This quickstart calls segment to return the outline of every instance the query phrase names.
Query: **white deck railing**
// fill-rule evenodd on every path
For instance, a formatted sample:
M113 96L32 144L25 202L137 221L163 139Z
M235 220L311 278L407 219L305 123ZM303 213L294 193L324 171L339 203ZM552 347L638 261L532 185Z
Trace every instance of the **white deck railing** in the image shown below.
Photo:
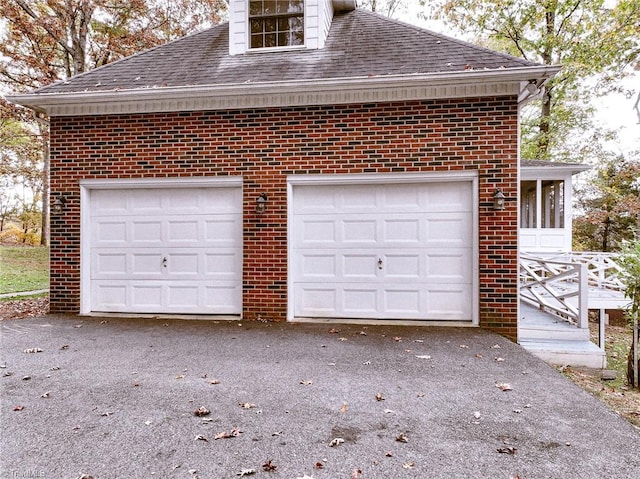
M588 328L588 269L586 264L566 261L561 261L540 256L520 254L520 299L535 307L553 314L566 321L574 324L579 328Z
M535 255L551 261L559 261L571 263L579 263L587 265L588 275L588 282L589 286L597 288L619 291L624 291L624 285L620 279L621 271L621 267L616 263L617 256L615 253L593 252L568 252L557 254L548 254L544 253Z

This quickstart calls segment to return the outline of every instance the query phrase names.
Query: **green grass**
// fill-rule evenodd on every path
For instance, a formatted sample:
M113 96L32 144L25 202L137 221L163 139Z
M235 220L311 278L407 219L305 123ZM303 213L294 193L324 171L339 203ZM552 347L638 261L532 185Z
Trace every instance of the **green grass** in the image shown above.
M49 288L48 248L44 247L28 247L0 246L0 294L45 289Z

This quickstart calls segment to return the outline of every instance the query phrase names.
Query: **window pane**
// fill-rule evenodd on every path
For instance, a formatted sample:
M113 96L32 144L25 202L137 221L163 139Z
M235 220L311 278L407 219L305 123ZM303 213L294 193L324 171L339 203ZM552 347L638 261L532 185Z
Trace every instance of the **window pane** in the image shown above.
M249 15L251 16L258 15L262 13L262 0L251 0L249 4Z
M542 228L564 228L564 181L557 181L551 180L549 181L542 181Z
M264 31L267 32L275 32L276 30L276 19L271 18L269 19L265 19L264 22Z
M262 34L253 34L255 35L251 35L251 48L262 48L264 47Z
M536 210L537 196L536 192L537 186L537 181L521 181L521 198L520 213L521 217L520 226L523 228L536 228Z
M304 32L302 31L297 31L292 33L293 38L291 42L291 45L304 45Z
M264 37L264 43L263 47L267 48L279 46L277 44L277 39L276 34L265 34Z
M253 34L260 33L260 35L263 31L263 22L259 20L252 19L250 23L251 33Z
M280 3L275 0L264 0L263 5L263 14L268 15L276 14L277 12L276 3Z

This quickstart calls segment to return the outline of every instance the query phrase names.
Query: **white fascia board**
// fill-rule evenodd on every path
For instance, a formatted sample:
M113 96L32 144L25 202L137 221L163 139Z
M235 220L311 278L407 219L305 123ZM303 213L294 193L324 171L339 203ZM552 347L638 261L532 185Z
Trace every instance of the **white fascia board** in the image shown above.
M428 99L519 95L522 81L547 79L557 73L559 66L535 66L493 70L474 70L455 72L311 80L173 87L110 91L9 95L6 99L51 116L70 116L208 110L215 110L377 102Z

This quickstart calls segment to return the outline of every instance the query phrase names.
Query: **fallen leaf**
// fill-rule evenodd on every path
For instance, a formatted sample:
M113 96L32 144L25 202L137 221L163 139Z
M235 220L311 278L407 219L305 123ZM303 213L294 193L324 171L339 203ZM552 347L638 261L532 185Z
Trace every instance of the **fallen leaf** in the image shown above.
M515 455L517 453L517 449L516 448L511 446L506 446L508 447L502 447L497 449L497 452L511 455Z
M27 381L32 379L31 376L27 375L25 376L23 376L22 379L23 381Z
M334 438L329 444L330 447L336 447L342 444L346 441L342 438Z
M283 431L277 431L271 434L273 438L274 437L281 436L283 433Z
M203 419L202 417L202 422L204 423L213 422L214 420L215 419L211 418L204 417Z
M478 411L475 411L473 414L475 419L480 419L481 415L482 414Z
M174 378L177 379L181 379L185 378L185 375L178 375Z
M506 383L496 383L496 387L502 390L503 391L510 391L512 390L512 386L510 384Z
M305 474L302 476L300 476L296 479L314 479L313 476L308 476Z
M197 435L195 438L196 440L205 441L203 442L208 442L208 440L205 436L201 435Z
M43 398L49 398L50 396L50 392L48 391L44 393L40 396Z
M490 349L501 349L501 346L497 344L496 344L492 346L491 345Z
M414 342L419 343L424 343L424 340L421 340L417 339L415 340L414 341Z
M275 471L277 468L277 466L276 465L272 463L272 460L268 460L265 464L262 465L263 470L269 472Z
M371 361L365 361L364 363L363 361L363 365L371 365Z
M362 471L359 469L354 469L351 474L350 479L359 479L362 474Z
M28 348L30 349L25 349L23 352L28 354L33 353L38 353L43 352L43 350L39 348Z
M67 350L69 349L69 345L64 345L59 349L62 350Z
M417 397L420 398L421 398L425 397L425 393L417 393Z
M300 383L301 384L306 386L314 384L312 380L301 380Z
M402 338L397 336L393 338L394 340L394 341L398 342L402 342Z
M404 463L402 467L405 469L412 469L415 465L415 463L413 462L406 462L408 463Z
M384 401L385 399L381 393L376 393L375 397L376 401Z
M407 437L404 433L400 433L400 434L395 437L397 438L395 438L397 442L406 443L408 442L408 438Z
M433 358L429 355L416 355L415 357L419 359L424 359L428 360Z
M111 412L107 412L109 411L105 412L104 412L99 415L102 417L109 417L115 413Z
M513 412L517 414L523 413L522 412L522 410L520 409L514 409Z
M465 344L462 344L458 347L461 349L469 349L469 346Z
M395 454L391 451L387 451L385 454L386 457L393 457L394 455Z
M150 421L145 421L145 422L144 424L148 426L152 424L152 422Z
M14 373L10 371L8 371L3 373L3 377L9 377L13 375Z
M15 405L17 406L14 406L13 411L22 411L24 408L24 406L19 405Z
M504 362L505 360L504 358L500 357L496 357L493 359L497 362Z
M253 469L243 469L239 472L235 474L241 477L255 474L257 470Z
M194 415L199 417L204 416L206 416L210 414L210 410L204 407L200 407L194 411Z
M384 409L384 411L383 412L387 414L391 414L396 412L395 411L390 409Z
M337 334L341 332L341 329L331 328L328 332L331 334Z
M240 407L244 408L245 409L249 409L258 407L255 404L247 402L245 403L240 402L242 403L238 403Z
M340 410L342 414L346 413L347 409L347 403L345 402L344 401Z
M214 385L220 384L220 381L216 379L213 379L208 381L209 384Z
M214 440L230 438L237 437L243 432L237 429L232 429L230 433L228 433L225 431L218 433L214 436Z
M323 463L319 462L316 462L315 467L314 465L315 469L319 469L319 470L324 468L324 467Z
M349 340L345 337L341 337L340 336L339 341L344 341L342 342L347 341Z
M476 354L476 358L480 359L484 359L483 358L482 354L478 354L480 353Z

